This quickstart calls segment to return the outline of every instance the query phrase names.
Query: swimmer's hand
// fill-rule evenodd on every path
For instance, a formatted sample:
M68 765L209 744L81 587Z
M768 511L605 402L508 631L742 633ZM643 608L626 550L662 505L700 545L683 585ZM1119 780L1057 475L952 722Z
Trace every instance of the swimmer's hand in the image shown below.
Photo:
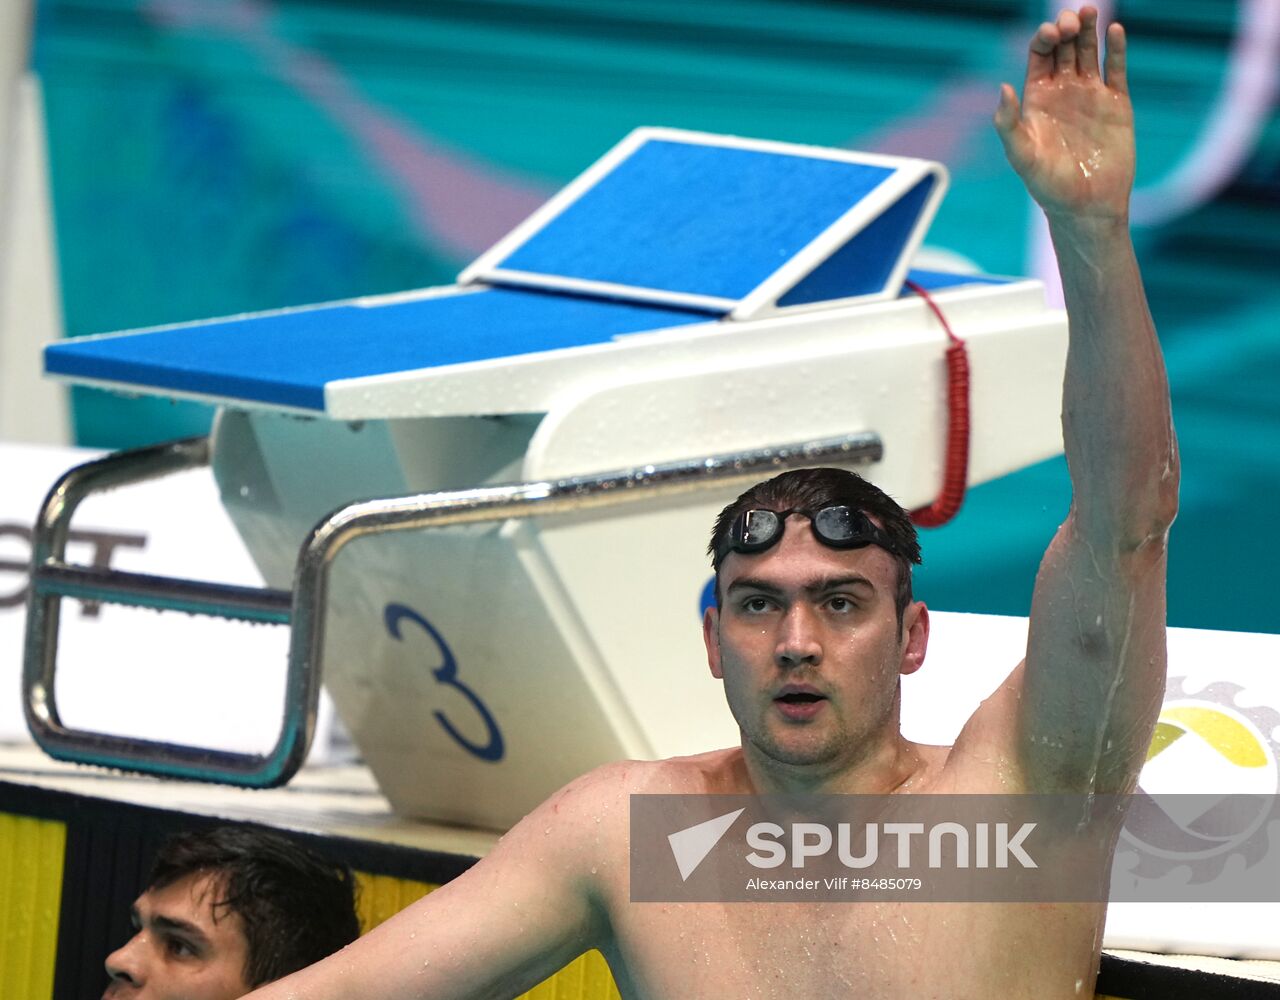
M1126 39L1121 25L1113 23L1108 27L1104 78L1100 70L1096 8L1085 6L1078 15L1069 9L1060 13L1056 22L1041 25L1031 42L1022 102L1011 85L1003 84L994 122L1009 160L1032 196L1052 220L1085 219L1127 221L1129 196L1134 176L1133 119L1125 72Z

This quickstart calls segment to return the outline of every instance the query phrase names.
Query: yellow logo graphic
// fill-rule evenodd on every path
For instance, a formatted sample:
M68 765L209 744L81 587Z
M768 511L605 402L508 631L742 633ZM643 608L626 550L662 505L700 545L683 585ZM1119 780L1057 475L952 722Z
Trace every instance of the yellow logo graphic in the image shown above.
M1265 747L1257 735L1246 724L1218 708L1204 705L1182 704L1167 707L1160 715L1146 758L1149 762L1190 732L1196 735L1231 764L1243 768L1262 768L1269 764L1269 756Z
M1186 869L1179 877L1206 884L1221 876L1229 859L1236 858L1241 871L1251 869L1266 855L1271 840L1265 829L1280 782L1274 739L1280 735L1280 712L1268 705L1241 704L1242 687L1218 681L1191 696L1180 677L1170 677L1165 703L1160 714L1121 839L1116 865L1126 878L1159 879L1178 869Z

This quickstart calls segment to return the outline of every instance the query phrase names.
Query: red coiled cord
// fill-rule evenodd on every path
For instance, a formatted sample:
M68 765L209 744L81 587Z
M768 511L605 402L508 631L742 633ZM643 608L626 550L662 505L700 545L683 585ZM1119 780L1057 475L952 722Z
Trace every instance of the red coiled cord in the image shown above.
M911 512L910 516L914 524L923 527L938 527L951 520L961 507L966 492L970 437L970 373L965 343L955 335L941 310L927 291L917 283L907 280L905 285L921 297L939 320L951 342L946 351L948 424L945 462L942 489L937 499L931 504Z

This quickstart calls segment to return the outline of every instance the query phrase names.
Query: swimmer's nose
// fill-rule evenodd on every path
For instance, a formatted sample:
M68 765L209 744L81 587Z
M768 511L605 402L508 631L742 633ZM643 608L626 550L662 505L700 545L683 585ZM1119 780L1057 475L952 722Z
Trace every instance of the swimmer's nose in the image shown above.
M781 669L792 669L802 666L817 666L822 660L822 647L818 639L817 624L812 611L803 601L797 601L790 606L781 620L774 660Z
M110 983L105 997L111 997L128 994L121 992L130 989L141 989L145 983L145 977L142 956L141 932L134 935L127 943L109 955L104 964Z

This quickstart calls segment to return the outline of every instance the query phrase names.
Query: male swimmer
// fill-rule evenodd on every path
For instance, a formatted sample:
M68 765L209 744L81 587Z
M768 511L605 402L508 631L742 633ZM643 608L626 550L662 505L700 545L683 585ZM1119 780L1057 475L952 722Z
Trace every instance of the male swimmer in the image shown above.
M271 831L250 826L221 826L210 830L184 832L168 837L154 860L147 886L132 906L133 936L106 958L105 968L109 981L102 1000L235 1000L256 986L282 978L338 950L359 936L354 877L350 869Z
M651 998L1073 998L1094 993L1105 903L632 904L629 900L629 796L638 793L1106 793L1132 790L1161 704L1165 672L1165 539L1177 507L1179 468L1164 370L1127 227L1135 155L1122 28L1111 24L1101 67L1096 10L1087 7L1040 26L1031 43L1022 98L1003 85L994 121L1010 162L1048 218L1071 322L1062 423L1073 492L1071 510L1046 552L1036 581L1026 659L974 713L952 748L912 744L899 732L899 677L921 667L930 630L926 606L911 599L909 574L916 540L903 514L847 473L790 474L750 491L721 517L713 543L721 607L706 612L704 631L711 672L722 681L742 735L741 746L690 758L607 765L570 784L529 815L471 870L336 955L253 996L310 1000L340 998L514 997L591 947L604 952L623 996Z

